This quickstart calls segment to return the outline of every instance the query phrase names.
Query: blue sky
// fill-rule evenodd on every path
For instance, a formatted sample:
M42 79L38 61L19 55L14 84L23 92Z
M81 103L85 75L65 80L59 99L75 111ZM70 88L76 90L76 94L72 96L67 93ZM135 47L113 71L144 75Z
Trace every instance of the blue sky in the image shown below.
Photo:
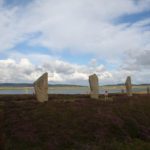
M123 23L127 23L132 24L141 20L147 19L150 18L150 10L146 10L138 13L132 14L126 14L122 16L116 20L116 23L120 24Z
M3 3L6 7L9 6L18 6L18 5L22 6L26 5L31 2L33 1L31 0L4 0L4 3Z
M1 31L0 40L0 82L34 82L40 75L46 71L49 73L49 83L88 84L88 75L95 73L98 75L101 84L112 84L123 83L129 74L132 78L134 83L150 83L150 70L149 54L150 48L150 0L110 0L109 3L104 0L96 0L94 1L86 0L22 0L0 0L0 33Z

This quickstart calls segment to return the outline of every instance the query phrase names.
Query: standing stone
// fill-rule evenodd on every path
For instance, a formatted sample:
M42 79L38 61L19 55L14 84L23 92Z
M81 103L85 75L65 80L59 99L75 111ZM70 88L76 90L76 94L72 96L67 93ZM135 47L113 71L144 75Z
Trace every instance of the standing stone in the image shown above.
M34 83L34 88L37 100L37 101L42 102L48 101L48 73L44 73L42 76L37 79Z
M127 94L128 96L132 96L132 89L131 78L132 77L128 76L125 83Z
M147 93L149 96L150 92L150 87L147 87Z
M90 95L92 99L98 99L99 97L99 89L98 78L96 74L92 74L94 75L90 75L89 78L90 89L91 91Z

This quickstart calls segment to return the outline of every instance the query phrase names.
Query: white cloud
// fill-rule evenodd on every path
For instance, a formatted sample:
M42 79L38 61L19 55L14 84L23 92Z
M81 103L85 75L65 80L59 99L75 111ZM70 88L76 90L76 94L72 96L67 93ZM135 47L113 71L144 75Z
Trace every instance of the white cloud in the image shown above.
M92 53L111 56L111 55L115 56L117 53L121 53L122 49L125 50L134 49L138 47L143 47L145 43L143 44L145 38L150 36L140 32L142 26L128 28L130 27L123 25L115 25L110 22L122 15L135 13L140 12L149 8L150 0L143 0L136 4L131 0L110 0L109 3L103 0L97 0L93 1L87 0L62 0L37 0L39 1L34 1L25 7L13 7L8 9L6 8L1 10L0 13L1 24L0 31L3 31L0 38L3 44L1 44L1 51L12 47L18 43L27 39L31 44L42 45L51 49L54 51L58 50L61 51L66 48L70 49L72 51L76 51L86 53ZM37 33L39 32L41 36L33 38L31 38L33 34ZM142 36L141 40L138 38ZM140 42L135 42L138 40ZM126 43L131 42L128 44Z
M134 69L134 64L128 63L130 64L126 64L126 67L131 67L132 69L127 68L122 68L125 66L121 66L120 69L115 70L111 70L111 71L107 70L105 66L101 64L98 64L93 66L93 60L91 60L91 62L86 65L82 65L78 64L70 63L60 59L43 56L43 58L47 57L47 60L42 62L38 64L34 64L30 59L32 59L33 55L32 56L28 55L30 56L19 58L18 58L17 62L16 60L12 58L3 60L0 60L0 82L33 82L40 76L45 72L48 72L49 76L49 83L56 83L77 84L83 84L88 85L88 76L94 73L98 74L100 86L101 85L106 84L111 84L124 83L127 76L131 76L132 78L133 83L150 83L150 72L148 68L143 67L141 72L137 68L142 66L145 61L140 63L142 64L141 65L137 65L138 67ZM34 59L36 59L39 57L36 58L36 55L34 55Z
M1 82L18 81L33 81L35 78L48 69L51 77L51 81L60 82L64 82L68 81L70 82L82 80L83 81L87 80L87 76L92 73L96 72L104 82L122 82L125 76L129 74L133 75L134 71L138 71L138 63L142 61L134 56L135 60L135 63L131 63L132 59L130 57L126 57L130 63L120 59L125 54L132 50L136 50L136 54L140 56L144 50L150 50L150 31L148 27L150 22L150 19L146 19L141 21L138 21L132 24L128 23L116 24L114 22L123 15L139 13L143 11L150 10L150 0L140 0L136 3L131 0L109 0L109 2L104 0L59 0L39 0L33 1L24 7L22 6L2 7L3 0L0 0L0 48L0 52L10 53L11 55L10 59L0 61L1 65ZM110 62L124 63L132 65L132 71L129 67L129 65L125 66L127 69L125 69L123 64L119 65L123 68L109 71L103 64L98 65L94 58L91 62L91 66L77 64L73 64L60 60L57 58L52 58L46 55L32 54L25 59L19 59L24 57L17 53L11 54L11 48L22 42L26 42L31 45L39 46L43 46L48 48L56 53L60 51L62 52L66 49L77 55L81 53L85 54L89 53L94 54L96 58L105 59L107 63ZM141 68L144 72L146 77L149 72L144 69L146 68ZM136 82L144 81L144 74L140 74L143 78ZM3 66L10 67L4 70ZM18 70L17 75L15 70Z
M0 73L1 71L0 78L0 82L13 82L29 80L29 77L34 67L33 66L28 60L28 59L23 58L25 59L22 59L18 62L14 61L16 60L10 59L4 60L0 60Z
M42 64L38 65L32 64L30 60L27 58L23 58L18 61L16 61L13 59L0 60L0 73L1 71L0 78L0 82L32 82L36 80L39 76L45 72L48 72L49 74L49 82L52 83L70 83L83 84L88 83L88 76L93 73L95 72L99 77L101 79L109 77L111 77L111 73L110 73L104 69L103 70L104 66L100 65L95 67L90 67L85 65L71 64L62 60L60 60L52 58L52 60L50 57L49 61L43 62Z

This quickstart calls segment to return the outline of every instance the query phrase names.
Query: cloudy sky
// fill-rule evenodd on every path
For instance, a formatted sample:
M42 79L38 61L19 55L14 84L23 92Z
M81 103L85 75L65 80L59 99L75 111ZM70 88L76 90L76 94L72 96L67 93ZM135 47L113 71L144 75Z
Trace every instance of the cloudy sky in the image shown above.
M150 83L150 0L78 0L0 0L0 83L9 82L15 82L19 83L24 82L32 82L45 72L49 72L49 83L53 83L84 84L88 84L88 75L95 73L99 76L100 84L112 84L123 83L129 74L132 78L133 83Z

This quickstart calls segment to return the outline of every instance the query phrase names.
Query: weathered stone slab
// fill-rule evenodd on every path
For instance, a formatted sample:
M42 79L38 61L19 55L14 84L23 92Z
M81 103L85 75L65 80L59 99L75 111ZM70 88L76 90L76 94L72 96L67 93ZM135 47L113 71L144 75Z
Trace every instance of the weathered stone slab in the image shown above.
M150 92L150 87L147 87L147 93L149 96Z
M128 76L125 83L127 95L130 96L132 96L132 89L131 78L132 77Z
M37 79L34 83L34 88L37 100L37 101L42 102L48 101L48 73L44 73L42 76Z
M98 99L99 97L99 87L98 78L96 74L92 74L94 75L90 75L89 77L90 91L91 89L90 95L92 99Z

